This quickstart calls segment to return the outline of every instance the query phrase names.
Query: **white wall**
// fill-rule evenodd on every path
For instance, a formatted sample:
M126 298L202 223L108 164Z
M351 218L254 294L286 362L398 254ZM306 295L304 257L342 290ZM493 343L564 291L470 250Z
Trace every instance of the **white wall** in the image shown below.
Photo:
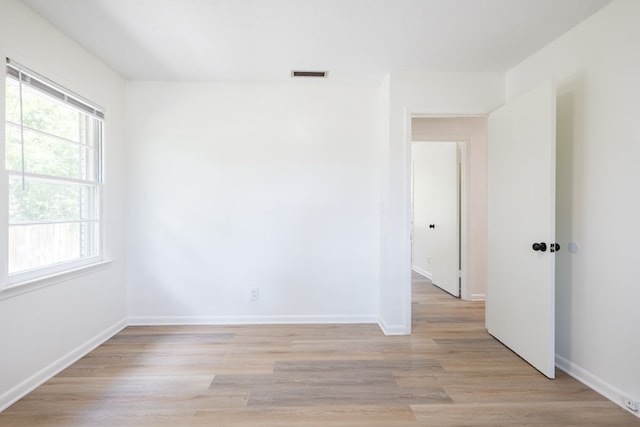
M558 88L557 238L563 249L557 255L556 344L559 365L620 404L623 394L640 401L640 342L637 335L640 322L640 268L638 244L640 240L640 192L637 187L640 182L640 119L640 2L633 0L617 0L507 73L506 82L508 98L513 98L548 79L556 79ZM580 251L573 255L566 251L569 240L580 244Z
M129 82L128 87L128 228L128 310L132 323L377 322L379 262L379 225L378 88L292 85ZM259 301L250 301L250 289L259 287Z
M124 252L124 129L125 85L124 80L19 2L12 0L3 0L0 6L0 58L9 57L104 107L106 112L105 147L105 208L106 234L109 244L109 255L115 261L102 268L74 278L66 278L53 285L26 293L0 292L0 410L79 357L124 326L125 317ZM6 212L6 198L0 198L0 211ZM0 102L0 117L4 117L4 102ZM1 84L0 97L4 100L4 84ZM4 120L1 121L0 134L4 135ZM0 179L4 182L7 176L3 173ZM4 76L4 64L0 73Z
M412 119L412 140L417 141L466 141L466 203L467 209L462 218L466 222L467 240L466 264L467 274L467 285L465 299L484 300L486 292L487 259L486 255L487 247L486 164L487 160L487 130L485 117L450 117L444 118L422 117Z
M438 115L468 115L487 114L504 103L504 76L498 73L392 73L389 77L389 91L388 132L384 134L383 147L385 151L387 165L384 174L381 231L381 262L383 266L380 285L380 323L387 334L407 334L411 331L410 232L410 197L409 190L410 166L411 114Z

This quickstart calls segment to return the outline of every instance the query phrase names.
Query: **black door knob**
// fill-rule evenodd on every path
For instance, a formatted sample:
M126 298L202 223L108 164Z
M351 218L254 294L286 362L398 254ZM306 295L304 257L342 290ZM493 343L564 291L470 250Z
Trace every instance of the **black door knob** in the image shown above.
M538 243L533 243L532 248L535 251L539 251L544 252L547 250L547 246L546 243L542 242Z
M430 224L429 227L429 228L434 229L435 227L435 225L434 224Z

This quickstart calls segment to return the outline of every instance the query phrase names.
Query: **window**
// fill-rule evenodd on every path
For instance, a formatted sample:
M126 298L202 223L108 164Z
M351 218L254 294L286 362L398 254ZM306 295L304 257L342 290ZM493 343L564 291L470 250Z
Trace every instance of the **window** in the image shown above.
M102 226L101 221L102 187L101 167L103 122L104 114L89 102L7 58L6 92L5 163L8 185L8 213L7 248L8 284L16 283L76 268L100 261L102 257Z

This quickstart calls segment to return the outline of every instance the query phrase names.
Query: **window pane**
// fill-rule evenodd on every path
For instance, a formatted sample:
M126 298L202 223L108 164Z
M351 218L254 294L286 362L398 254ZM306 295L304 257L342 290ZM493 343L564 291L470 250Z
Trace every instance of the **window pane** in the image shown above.
M9 179L9 220L10 224L25 222L48 221L73 221L89 219L98 219L97 210L97 188L92 185L84 185L72 183L48 181L26 178L23 189L21 176L11 175Z
M96 225L91 223L65 223L61 224L38 224L9 226L9 272L14 273L27 270L98 255L97 246L89 235L95 236Z
M23 85L23 126L35 129L74 141L81 142L82 126L83 128L81 117L86 116L73 108L35 90L27 86Z
M19 84L14 78L6 77L6 120L15 123L20 123L20 115L19 92Z
M6 169L9 170L20 171L22 168L22 159L20 135L19 127L12 126L10 123L6 123L5 132L6 135L5 140L5 159Z
M97 181L97 161L96 150L83 145L72 143L65 140L24 129L24 172L86 180ZM7 122L6 131L6 162L8 170L22 171L22 149L20 127Z

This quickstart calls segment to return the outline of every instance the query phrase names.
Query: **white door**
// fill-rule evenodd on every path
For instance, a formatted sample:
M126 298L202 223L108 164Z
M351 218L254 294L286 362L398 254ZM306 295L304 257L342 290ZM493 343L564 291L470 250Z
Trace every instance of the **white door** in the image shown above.
M549 378L555 377L555 187L555 136L556 98L554 85L550 82L518 98L490 114L488 124L489 141L488 152L488 270L486 322L488 332Z
M412 148L412 216L413 221L412 240L412 269L424 276L430 279L432 278L432 249L433 245L430 239L429 227L430 211L432 204L432 184L430 159L428 151L423 143L413 143Z
M419 272L427 271L433 283L456 297L460 297L459 270L460 266L459 211L459 163L457 142L421 142L413 144L412 156L414 164L414 179L413 186L414 208L413 261L414 269Z

